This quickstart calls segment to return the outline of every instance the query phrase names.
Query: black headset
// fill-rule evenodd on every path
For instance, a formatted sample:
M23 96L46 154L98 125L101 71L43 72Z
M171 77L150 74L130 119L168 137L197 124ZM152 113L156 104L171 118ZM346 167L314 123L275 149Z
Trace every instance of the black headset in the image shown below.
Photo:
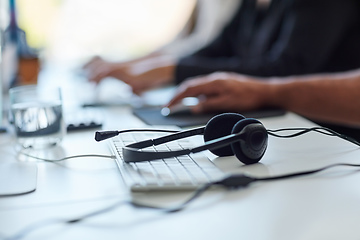
M133 162L148 161L158 159L168 158L195 153L206 150L210 150L214 154L218 156L228 156L235 155L239 160L245 164L251 164L259 162L266 150L268 143L268 136L267 131L261 122L252 118L245 118L243 115L235 113L224 113L214 117L207 122L206 126L184 131L177 132L166 136L134 143L128 145L123 148L123 157L125 162ZM154 146L196 135L204 135L205 144L198 147L172 151L161 151L156 152L141 150L147 147ZM124 131L112 131L96 132L95 139L99 141L118 135L119 133L128 132L134 130L126 130ZM175 131L160 130L158 131L171 132Z
M360 146L359 142L345 135L336 132L330 129L322 127L304 128L289 128L273 130L267 130L259 120L252 118L246 118L242 115L237 113L223 113L211 118L205 126L185 131L180 131L153 129L134 129L119 131L106 131L96 132L95 137L95 141L101 141L117 135L121 133L139 131L170 132L174 134L172 134L157 138L133 143L123 147L123 157L125 162L137 162L155 160L169 158L208 150L219 157L235 155L243 164L253 164L259 162L265 153L268 143L268 135L284 138L295 137L313 131L330 136L334 136L339 137ZM154 146L196 135L203 135L205 144L197 147L171 151L156 151L158 152L144 150L144 148ZM288 131L293 131L297 130L298 132L288 135L279 135L275 132Z

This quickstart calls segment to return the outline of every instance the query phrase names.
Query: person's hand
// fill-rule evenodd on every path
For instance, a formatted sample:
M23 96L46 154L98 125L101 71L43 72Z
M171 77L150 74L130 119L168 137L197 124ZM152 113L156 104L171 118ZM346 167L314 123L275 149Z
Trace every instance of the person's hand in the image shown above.
M106 77L114 77L128 84L132 89L134 93L139 94L147 90L168 84L172 82L174 69L174 62L171 58L163 56L158 56L137 61L117 63L108 62L98 57L86 64L84 68L88 73L88 77L90 81L99 82Z
M186 81L180 85L174 97L170 101L167 106L170 107L174 105L186 97L199 97L199 104L193 107L192 110L194 113L198 113L218 111L232 111L236 112L253 110L267 105L267 92L270 91L270 84L259 79L232 73L217 72L209 75L193 78Z
M122 64L117 63L113 63L105 60L100 57L96 56L83 66L83 69L86 73L87 77L89 81L99 83L102 79L113 75L113 72L118 68L122 68Z

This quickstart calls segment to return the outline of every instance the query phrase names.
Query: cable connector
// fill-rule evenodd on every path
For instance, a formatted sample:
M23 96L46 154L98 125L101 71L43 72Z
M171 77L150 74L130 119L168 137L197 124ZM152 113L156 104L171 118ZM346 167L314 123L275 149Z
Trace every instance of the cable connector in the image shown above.
M234 175L230 175L219 181L214 183L214 185L220 185L224 186L228 188L235 188L246 187L251 183L256 181L258 179L250 177L243 174L236 174Z

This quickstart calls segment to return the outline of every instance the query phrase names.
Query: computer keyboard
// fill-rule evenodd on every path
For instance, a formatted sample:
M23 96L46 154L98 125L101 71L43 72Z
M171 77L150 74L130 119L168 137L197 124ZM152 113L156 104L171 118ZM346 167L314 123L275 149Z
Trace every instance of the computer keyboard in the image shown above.
M150 161L140 162L135 162L127 163L123 160L122 147L131 143L147 139L153 139L164 135L164 133L146 132L133 132L129 133L124 133L110 140L110 145L113 152L116 156L116 161L122 176L127 186L133 191L164 190L186 190L195 189L207 183L221 179L225 175L204 153L200 153ZM181 139L181 140L170 142L166 144L144 149L144 150L161 151L177 150L192 147L196 145L188 139Z
M68 132L71 131L81 130L88 129L101 128L103 123L103 116L101 112L92 108L80 108L82 109L78 109L70 111L66 111L65 114L65 120Z

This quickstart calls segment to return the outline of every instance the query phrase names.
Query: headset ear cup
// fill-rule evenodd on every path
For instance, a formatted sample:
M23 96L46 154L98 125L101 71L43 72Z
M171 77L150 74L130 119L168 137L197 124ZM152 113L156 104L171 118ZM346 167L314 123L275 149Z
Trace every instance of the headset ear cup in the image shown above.
M266 150L268 143L268 136L267 131L260 121L250 118L242 120L235 124L233 128L232 133L233 134L239 133L244 130L246 130L245 139L231 144L232 151L235 155L242 163L247 164L253 164L259 162L263 156Z
M235 124L241 120L246 119L243 115L235 113L224 113L216 116L210 119L207 124L204 131L204 141L206 142L219 138L229 135L230 135ZM234 155L234 154L230 145L221 148L210 150L212 153L218 156L229 156Z

